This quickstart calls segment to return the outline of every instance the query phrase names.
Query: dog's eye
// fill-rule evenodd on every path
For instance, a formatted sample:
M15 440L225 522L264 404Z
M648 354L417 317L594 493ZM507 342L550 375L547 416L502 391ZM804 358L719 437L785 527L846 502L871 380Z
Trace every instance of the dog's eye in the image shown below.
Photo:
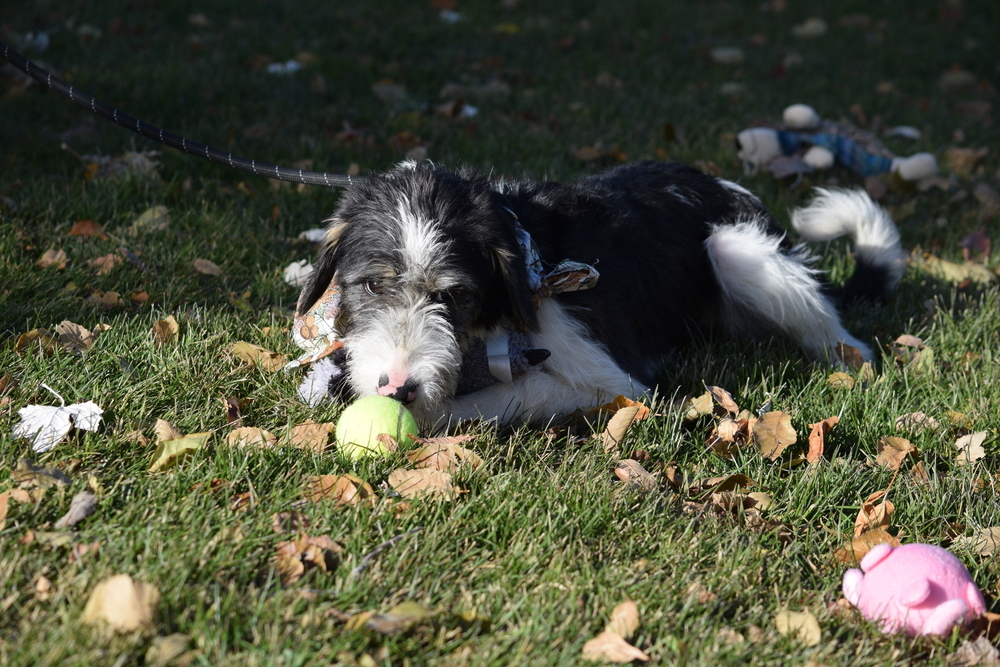
M364 285L367 292L372 296L376 296L384 294L385 288L383 281L379 280L367 280Z

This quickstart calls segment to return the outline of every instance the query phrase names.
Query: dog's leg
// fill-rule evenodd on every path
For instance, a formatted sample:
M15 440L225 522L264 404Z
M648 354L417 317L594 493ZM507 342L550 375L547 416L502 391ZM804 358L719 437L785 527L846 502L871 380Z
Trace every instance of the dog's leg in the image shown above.
M612 400L616 395L637 396L646 392L648 388L635 381L616 364L604 347L592 340L582 325L576 320L553 298L542 299L538 314L540 333L532 334L532 346L550 350L551 356L542 365L542 369L534 369L515 379L511 384L497 383L477 392L452 399L445 405L443 419L461 420L481 417L507 423L517 420L540 421Z
M717 225L705 243L716 275L723 291L727 307L733 315L726 318L731 335L739 336L743 331L764 328L781 332L799 345L814 358L840 363L836 348L839 342L858 349L864 359L873 359L872 350L844 329L834 305L823 292L815 269L808 267L809 257L804 247L798 247L792 251L781 250L779 237L767 232L765 221L752 219L728 225ZM758 322L758 326L745 326L747 317Z

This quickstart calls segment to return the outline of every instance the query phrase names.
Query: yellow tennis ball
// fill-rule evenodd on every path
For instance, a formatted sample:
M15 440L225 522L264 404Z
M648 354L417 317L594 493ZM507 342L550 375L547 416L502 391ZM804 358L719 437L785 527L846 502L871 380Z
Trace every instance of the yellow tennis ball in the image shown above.
M416 420L403 404L389 397L375 395L361 398L346 408L338 419L335 431L336 442L339 449L352 460L380 455L385 456L390 452L383 443L377 439L380 434L387 434L393 438L401 448L414 444L410 434L418 434L419 430Z

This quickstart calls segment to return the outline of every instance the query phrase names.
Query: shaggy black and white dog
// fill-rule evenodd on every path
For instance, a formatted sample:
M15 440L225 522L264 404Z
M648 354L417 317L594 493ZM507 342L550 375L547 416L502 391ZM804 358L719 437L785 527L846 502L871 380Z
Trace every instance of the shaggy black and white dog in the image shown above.
M792 224L803 239L813 242L848 235L855 244L857 267L849 282L837 291L825 285L802 245L793 245L756 197L740 186L676 163L640 162L572 183L491 180L480 174L407 161L389 172L372 176L345 192L330 223L315 269L299 300L299 312L306 312L334 280L340 288L348 380L355 393L391 395L409 404L418 417L431 423L484 416L504 422L545 419L621 395L641 395L655 382L664 358L685 346L695 335L727 335L742 338L780 335L796 343L811 357L838 365L838 343L846 343L871 359L871 350L841 326L835 302L884 296L896 286L904 267L898 233L889 216L862 191L819 190L811 205L793 212ZM463 357L472 341L515 331L526 332L533 347L548 350L551 356L529 372L463 396L455 396ZM567 259L594 266L601 276L593 288L539 297L522 231L529 233L547 269Z

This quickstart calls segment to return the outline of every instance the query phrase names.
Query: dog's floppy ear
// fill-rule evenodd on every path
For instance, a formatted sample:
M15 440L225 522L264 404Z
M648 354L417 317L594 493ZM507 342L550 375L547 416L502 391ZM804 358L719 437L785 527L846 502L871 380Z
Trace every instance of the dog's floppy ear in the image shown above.
M520 251L515 249L497 246L492 249L493 260L502 280L506 294L507 305L505 315L512 320L515 326L519 328L524 327L532 331L538 331L538 320L536 311L535 298L529 283L525 261Z
M337 245L348 224L345 220L338 218L333 218L326 231L319 254L306 284L300 294L297 305L297 314L303 314L307 312L314 306L330 285L336 272L335 259Z

